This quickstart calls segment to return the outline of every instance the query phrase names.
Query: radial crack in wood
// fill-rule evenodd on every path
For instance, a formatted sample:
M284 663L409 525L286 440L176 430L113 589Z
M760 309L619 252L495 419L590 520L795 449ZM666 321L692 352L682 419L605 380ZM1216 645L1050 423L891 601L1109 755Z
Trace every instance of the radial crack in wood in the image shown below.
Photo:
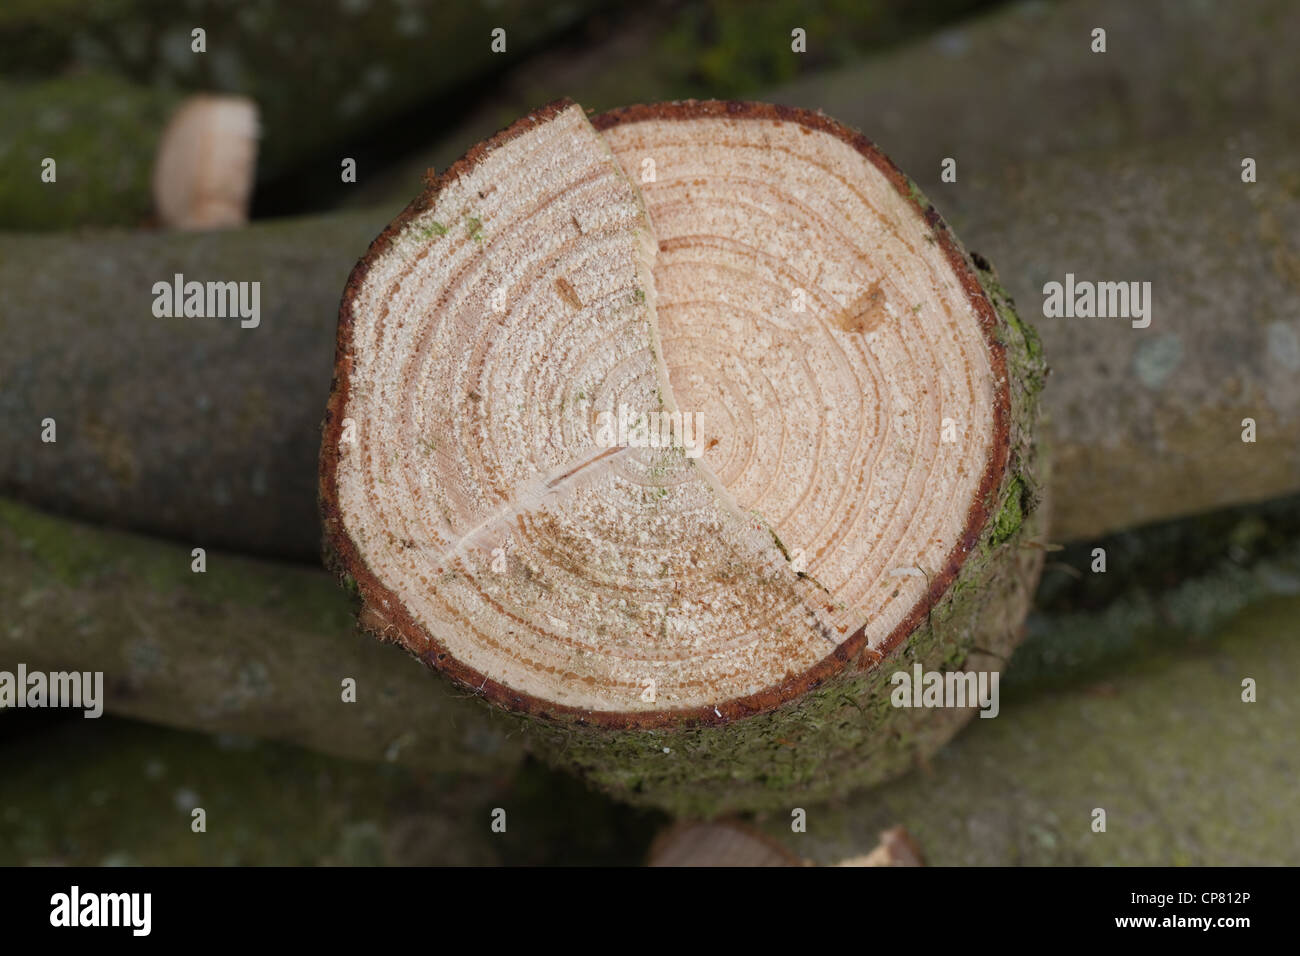
M829 589L839 635L866 626L866 644L883 650L936 575L947 566L1006 455L997 443L996 381L1004 378L1004 365L988 347L982 314L926 221L913 213L908 199L848 141L765 113L693 115L651 107L606 130L610 144L629 172L653 160L656 176L641 186L661 249L655 272L658 319L673 389L681 406L699 413L718 440L703 456L741 507L764 515L787 550L803 555L806 572Z
M540 748L610 789L702 814L765 803L751 791L782 779L822 793L889 772L949 736L972 712L932 718L927 735L899 735L896 727L927 722L882 711L882 659L899 651L935 665L961 666L973 646L1003 657L1014 643L1040 555L1017 546L1036 527L1032 429L1043 369L1033 334L1018 320L985 263L974 264L908 180L864 138L815 113L757 104L685 103L629 108L589 121L579 106L563 100L517 122L446 171L377 239L350 279L341 309L335 383L326 418L321 488L328 546L340 571L357 582L366 626L507 709L545 718L561 735ZM807 754L787 762L783 747L819 739L823 757L844 749L844 773ZM676 744L700 757L694 769L664 765ZM686 786L708 795L687 804L672 796ZM812 733L829 714L837 729ZM859 719L844 721L845 699Z
M807 583L791 570L759 522L722 500L685 447L601 447L599 415L634 420L671 412L651 314L655 246L639 196L577 105L560 105L510 130L477 157L438 182L427 199L380 244L349 288L340 415L352 420L356 442L340 433L333 486L343 526L374 581L364 581L372 621L472 685L523 709L566 707L615 714L698 708L751 695L814 665L828 653L825 615Z

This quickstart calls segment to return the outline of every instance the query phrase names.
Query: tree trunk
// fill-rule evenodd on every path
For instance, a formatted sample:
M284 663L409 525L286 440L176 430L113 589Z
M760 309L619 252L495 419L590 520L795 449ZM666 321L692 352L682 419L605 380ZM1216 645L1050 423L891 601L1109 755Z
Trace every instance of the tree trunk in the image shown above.
M997 669L1016 641L1041 557L1026 546L1042 518L1033 433L1044 368L1037 338L1018 319L984 261L970 259L912 183L866 140L819 114L754 104L692 103L621 110L589 124L578 106L561 102L525 118L450 167L377 239L347 285L322 456L321 495L335 563L362 600L361 622L485 698L540 723L539 751L611 791L680 813L760 808L795 793L821 798L898 773L947 739L974 711L891 708L890 673L900 667Z

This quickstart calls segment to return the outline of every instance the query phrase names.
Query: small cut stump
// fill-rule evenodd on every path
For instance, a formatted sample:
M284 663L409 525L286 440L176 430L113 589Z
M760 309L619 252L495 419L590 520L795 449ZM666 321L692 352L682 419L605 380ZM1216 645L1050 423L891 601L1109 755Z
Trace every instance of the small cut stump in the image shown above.
M1035 335L1017 317L985 261L967 254L913 184L867 139L818 113L761 104L690 102L633 107L594 118L567 100L542 109L480 145L437 178L373 244L350 278L341 307L335 379L324 434L320 489L329 556L360 599L363 625L494 704L527 717L532 747L621 797L691 815L786 807L898 774L945 742L975 711L892 707L890 675L898 670L1000 670L1016 641L1042 557L1034 426L1044 367Z

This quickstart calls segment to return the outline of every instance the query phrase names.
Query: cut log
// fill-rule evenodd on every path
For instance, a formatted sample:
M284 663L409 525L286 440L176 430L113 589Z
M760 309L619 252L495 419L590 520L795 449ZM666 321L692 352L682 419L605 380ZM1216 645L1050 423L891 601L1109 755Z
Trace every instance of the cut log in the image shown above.
M680 812L762 807L801 791L824 796L901 771L956 730L974 711L916 712L889 706L888 674L902 666L996 668L1015 642L1041 556L1021 546L1040 512L1032 433L1044 367L1035 337L1017 318L986 265L970 259L916 189L868 140L818 114L766 105L706 102L631 108L588 122L580 107L563 101L524 118L439 176L376 241L349 281L340 316L335 377L322 448L321 494L330 559L361 595L363 624L495 703L552 726L550 755L606 787Z
M925 866L924 857L916 842L904 827L896 826L884 831L880 835L880 843L867 854L842 861L836 865L846 867L863 867L896 866L914 867Z
M672 825L656 837L649 850L647 865L651 867L784 867L804 865L800 858L769 837L738 821L721 821L713 823L680 822Z
M169 122L160 143L152 180L155 208L163 225L173 228L196 230L231 227L245 224L256 171L258 116L257 105L245 97L204 95L190 96Z
M657 836L649 851L647 866L656 867L781 867L815 865L802 859L768 835L750 825L737 820L721 820L710 823L679 822L670 826ZM836 865L846 867L925 866L921 850L904 827L896 826L881 833L879 844L868 853L843 860Z

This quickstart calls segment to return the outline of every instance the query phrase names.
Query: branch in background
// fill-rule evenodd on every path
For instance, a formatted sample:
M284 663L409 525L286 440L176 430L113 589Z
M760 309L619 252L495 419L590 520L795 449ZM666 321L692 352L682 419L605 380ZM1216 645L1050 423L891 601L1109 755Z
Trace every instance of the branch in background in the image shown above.
M570 97L600 112L636 102L694 97L753 98L823 111L859 128L917 180L947 215L939 174L941 157L959 158L961 174L980 169L991 172L1080 150L1113 149L1127 144L1186 137L1197 129L1249 129L1290 120L1300 63L1277 55L1276 36L1300 34L1300 8L1286 0L1245 0L1192 8L1181 0L1004 3L977 17L951 23L957 3L938 16L934 4L881 7L818 14L806 0L792 0L788 11L728 0L692 5L678 18L647 8L617 25L604 42L545 52L517 67L464 118L429 145L376 178L363 178L344 200L359 207L386 203L394 214L405 204L427 168L443 168L510 119L553 99ZM939 32L899 48L874 50L873 45L896 47L901 34L930 17L947 22ZM807 29L808 53L791 55L789 31L795 24ZM1111 53L1095 55L1089 43L1092 29L1104 24ZM791 71L822 67L782 86ZM712 29L691 29L701 19Z
M350 601L325 572L208 552L206 576L192 573L189 548L58 519L10 501L0 505L0 597L9 612L0 639L0 660L26 662L31 669L104 670L108 711L178 727L266 736L331 753L439 769L501 771L516 766L521 746L510 718L456 698L456 692L399 650L354 633ZM1009 698L1044 708L1066 693L1091 700L1079 687L1135 669L1154 651L1193 660L1215 647L1214 634L1243 609L1265 607L1300 590L1300 547L1292 540L1239 556L1167 589L1112 595L1111 604L1092 609L1067 605L1031 618L1031 633L1007 669L1004 688ZM1260 520L1249 508L1220 540L1224 552L1241 547L1242 529ZM342 704L338 687L343 675L358 677L358 704ZM1158 528L1152 550L1162 551L1174 530ZM1133 537L1127 545L1136 554L1148 553ZM1048 577L1042 595L1060 590ZM1002 726L1007 717L974 722ZM1113 573L1126 573L1121 559Z
M0 158L0 228L33 230L107 225L142 226L151 214L150 180L158 145L168 118L182 98L175 90L141 87L113 75L94 72L65 76L33 85L0 79Z
M80 236L0 236L0 334L18 345L0 358L5 414L0 417L0 440L19 442L0 462L0 487L51 509L175 538L192 545L319 561L320 530L315 491L321 421L330 381L339 298L351 267L386 222L373 212L278 222L211 234L104 234ZM258 327L241 328L242 319L156 318L152 312L154 283L173 283L175 274L200 282L226 280L260 283ZM55 419L58 443L40 443L41 421Z
M1241 183L1240 155L1225 154L1216 135L1208 145L1177 141L1115 154L1099 154L992 171L975 169L959 190L934 196L974 247L997 262L1011 294L1040 332L1053 374L1043 395L1052 443L1055 538L1076 539L1232 504L1288 494L1300 488L1300 318L1295 307L1300 282L1300 167L1293 135L1259 134L1242 152L1268 164L1271 175L1256 184ZM1044 284L1067 282L1067 274L1087 282L1148 283L1146 328L1135 328L1128 318L1043 318ZM1254 423L1254 441L1242 441L1247 418Z
M4 811L0 816L0 865L602 865L635 865L644 861L645 849L663 818L604 800L574 779L529 762L512 774L470 775L366 764L238 736L185 733L112 718L87 722L77 716L52 727L12 714L0 719L0 730L17 721L20 735L4 742L6 763ZM190 830L195 807L204 809L207 830L199 838ZM504 832L492 827L504 810Z
M464 99L467 87L581 23L586 16L609 4L596 0L559 4L506 0L491 4L411 4L390 0L335 5L325 12L316 4L225 3L220 0L197 0L180 13L173 0L125 0L108 5L78 5L74 16L63 3L24 3L0 9L0 67L7 77L0 98L0 156L8 138L16 135L24 152L37 151L37 165L3 163L13 178L0 182L0 229L44 230L89 225L138 225L149 213L149 170L165 116L153 104L178 101L180 92L223 93L245 96L256 103L263 119L258 181L275 186L265 199L276 209L321 208L353 188L340 180L341 161L350 154L364 171L387 157L369 145L362 153L355 144L396 138L374 132L416 109L434 113L429 101ZM81 180L60 178L61 187L39 186L39 156L54 156ZM505 29L505 51L493 50L493 29ZM203 29L202 52L196 51L194 29ZM11 118L5 99L22 107ZM71 79L45 80L54 72Z
M1139 143L1187 139L1199 130L1243 132L1290 121L1300 63L1278 55L1277 36L1300 33L1300 8L1287 0L1256 0L1192 7L1181 0L1068 0L1056 3L1014 2L965 22L953 24L923 42L875 56L842 70L806 77L771 93L782 102L814 103L862 129L927 188L940 183L940 158L957 157L959 188L967 171L1001 172L1002 168L1058 159L1068 153L1108 151ZM1209 135L1203 145L1223 159L1225 175L1240 172L1235 149L1247 144ZM1107 53L1093 53L1090 34L1098 26L1106 30ZM1180 165L1191 167L1194 156L1188 152Z
M315 491L320 425L330 383L338 299L352 263L384 225L383 213L372 212L253 225L236 233L193 235L0 236L1 333L19 346L0 355L0 379L7 384L0 445L14 452L0 463L0 490L47 508L213 547L316 561L320 545ZM1045 161L999 185L973 172L959 195L934 186L931 197L976 237L1031 321L1042 308L1041 281L1075 272L1080 278L1152 281L1151 327L1137 330L1124 319L1037 319L1052 374L1043 396L1057 462L1053 477L1054 536L1071 539L1300 490L1300 329L1293 311L1300 234L1300 158L1286 136L1261 135L1255 144L1271 170L1263 182L1243 185L1212 135L1130 151ZM179 272L194 280L260 281L259 327L243 329L237 319L154 318L151 287ZM41 421L57 420L59 443L41 444ZM1241 442L1242 418L1256 419L1258 443Z
M0 660L38 670L103 671L108 711L183 728L271 737L337 755L392 761L439 770L490 773L513 769L522 753L516 724L447 686L406 655L355 632L349 597L322 571L208 552L203 573L193 573L190 548L73 524L6 501L0 504L0 605L8 610L0 645ZM355 704L344 701L344 680L355 680Z
M806 834L791 833L789 815L772 814L760 827L794 853L824 864L869 852L883 828L905 825L931 865L1294 865L1300 861L1300 831L1294 825L1294 795L1299 784L1293 730L1300 722L1300 704L1292 691L1300 677L1300 601L1291 594L1257 601L1217 629L1193 656L1158 654L1110 673L1104 682L1031 697L1006 691L998 719L977 721L919 772L836 805L808 809ZM1257 681L1258 702L1242 702L1242 679ZM1092 830L1097 808L1106 811L1104 834ZM1300 566L1300 550L1290 558L1293 575Z
M1003 688L1015 692L1048 692L1120 672L1133 661L1156 650L1180 653L1198 653L1230 617L1259 602L1300 592L1300 497L1231 509L1131 531L1050 554L1027 626L1027 636L1004 677ZM1104 574L1092 569L1103 559Z

